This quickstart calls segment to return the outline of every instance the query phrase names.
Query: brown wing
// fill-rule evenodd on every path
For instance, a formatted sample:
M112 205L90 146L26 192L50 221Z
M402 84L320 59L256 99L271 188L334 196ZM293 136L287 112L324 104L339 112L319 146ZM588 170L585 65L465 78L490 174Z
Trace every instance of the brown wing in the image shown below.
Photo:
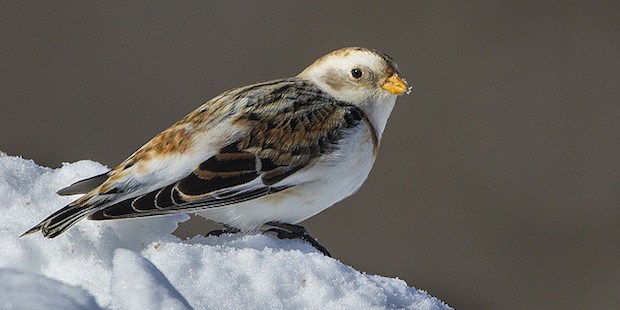
M246 201L272 194L297 185L286 182L287 177L311 163L322 154L333 151L346 131L363 123L366 117L359 108L338 101L306 82L295 79L288 79L249 86L230 93L226 99L245 103L243 110L235 119L234 125L250 127L248 134L239 140L219 150L216 154L199 165L190 175L176 182L144 195L120 202L90 215L88 219L99 220L147 216L196 211L202 209L219 207Z

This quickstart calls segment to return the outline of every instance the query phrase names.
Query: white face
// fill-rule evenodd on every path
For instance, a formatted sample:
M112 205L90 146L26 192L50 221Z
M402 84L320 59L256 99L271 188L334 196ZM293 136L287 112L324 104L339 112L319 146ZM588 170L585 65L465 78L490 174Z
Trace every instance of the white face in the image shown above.
M323 90L337 99L356 105L364 111L377 130L379 136L381 136L394 105L397 96L409 90L407 83L400 77L396 63L389 56L364 48L352 47L338 50L320 58L298 75L299 78L313 82Z
M299 75L300 78L307 79L319 85L322 89L338 99L358 105L363 105L370 102L380 102L396 96L396 95L382 87L388 78L398 73L397 65L386 56L367 49L357 48L346 48L331 53L319 59Z

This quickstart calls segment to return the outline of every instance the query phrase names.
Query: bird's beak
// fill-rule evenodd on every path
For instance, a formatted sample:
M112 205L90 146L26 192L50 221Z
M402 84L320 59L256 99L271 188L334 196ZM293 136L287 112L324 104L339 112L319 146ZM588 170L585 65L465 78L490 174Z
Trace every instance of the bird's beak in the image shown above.
M387 79L382 86L383 89L387 90L396 95L403 94L401 93L407 92L411 89L410 88L405 80L402 78L396 73L395 73Z

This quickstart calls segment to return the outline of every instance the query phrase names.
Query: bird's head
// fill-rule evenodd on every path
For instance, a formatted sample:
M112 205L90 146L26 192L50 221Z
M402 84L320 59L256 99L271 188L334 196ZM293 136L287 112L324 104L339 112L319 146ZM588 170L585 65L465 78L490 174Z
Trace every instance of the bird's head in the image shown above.
M407 83L401 76L397 65L390 56L377 51L361 47L349 47L334 51L320 58L299 74L298 78L307 80L317 85L324 91L337 99L353 104L364 110L377 128L382 132L393 107L397 96L409 92L410 88Z

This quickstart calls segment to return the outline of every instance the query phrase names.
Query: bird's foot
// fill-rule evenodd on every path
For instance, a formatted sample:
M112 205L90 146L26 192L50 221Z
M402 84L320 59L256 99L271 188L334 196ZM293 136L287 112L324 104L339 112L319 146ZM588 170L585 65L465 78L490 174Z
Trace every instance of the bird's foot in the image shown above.
M300 239L307 242L326 256L332 257L326 248L319 244L317 240L309 234L303 226L290 224L286 223L276 222L269 222L264 225L273 227L266 230L265 229L265 233L274 233L277 238L284 239Z

